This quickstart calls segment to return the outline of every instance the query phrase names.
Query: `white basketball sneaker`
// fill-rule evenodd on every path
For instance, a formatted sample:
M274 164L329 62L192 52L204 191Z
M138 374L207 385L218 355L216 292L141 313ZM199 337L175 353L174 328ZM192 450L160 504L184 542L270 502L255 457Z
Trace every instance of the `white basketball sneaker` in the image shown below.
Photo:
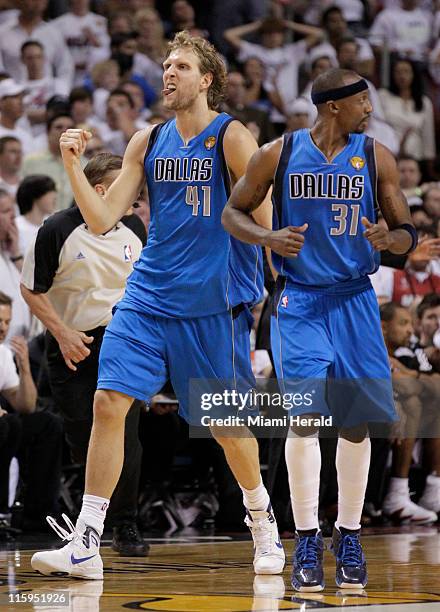
M437 514L434 512L412 502L408 494L389 492L385 497L382 508L385 515L389 516L393 521L401 523L408 523L427 524L436 522L437 518Z
M285 564L285 555L283 546L280 539L275 518L272 511L270 503L267 511L258 511L246 510L245 524L249 527L253 538L255 551L253 565L256 574L278 574L282 572Z
M63 518L70 531L63 528L51 517L47 517L47 521L62 540L67 540L68 544L60 549L34 553L31 563L32 568L42 574L50 576L69 576L91 580L103 580L103 565L99 550L100 537L96 530L79 520L79 524L76 528L67 516L63 514Z
M440 477L432 475L428 475L427 478L424 491L422 496L419 500L419 505L428 510L438 513L440 513Z

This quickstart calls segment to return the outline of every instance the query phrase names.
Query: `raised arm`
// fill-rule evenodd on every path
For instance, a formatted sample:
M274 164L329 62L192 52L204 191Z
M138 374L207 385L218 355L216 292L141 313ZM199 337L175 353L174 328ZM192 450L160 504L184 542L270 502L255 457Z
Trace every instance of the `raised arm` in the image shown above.
M284 22L284 25L290 30L299 34L303 34L313 40L313 44L318 40L324 36L324 31L320 28L319 28L294 21L289 21L287 18Z
M257 244L267 247L283 256L296 257L305 241L301 233L308 227L297 228L287 227L277 231L271 231L271 212L269 221L268 212L272 207L266 209L266 204L260 213L259 208L266 199L269 190L272 184L282 147L282 140L279 139L264 146L253 154L247 166L246 173L239 179L232 192L222 216L222 224L227 231L240 240L247 243Z
M87 145L87 141L91 138L91 133L81 129L70 129L63 133L60 139L60 145L64 165L70 181L76 202L90 230L98 235L104 233L114 226L132 205L139 193L144 181L144 175L143 160L152 127L136 133L128 144L124 157L121 172L109 189L104 198L101 198L88 182L80 163L80 157L83 153Z
M37 398L37 391L32 376L30 366L28 348L26 341L23 337L17 336L10 339L10 346L15 355L19 373L19 385L10 389L3 389L2 393L14 409L18 412L28 414L34 412Z
M242 38L248 34L255 32L261 27L262 20L257 20L257 21L250 23L238 26L225 30L223 34L226 41L237 50L239 49L242 41Z
M407 201L400 188L399 181L399 175L396 162L393 155L385 146L376 142L376 159L378 171L378 200L381 211L389 229L373 223L364 217L361 222L368 229L363 233L377 251L387 250L395 254L404 254L417 247L417 235L411 217ZM401 227L406 225L406 229Z

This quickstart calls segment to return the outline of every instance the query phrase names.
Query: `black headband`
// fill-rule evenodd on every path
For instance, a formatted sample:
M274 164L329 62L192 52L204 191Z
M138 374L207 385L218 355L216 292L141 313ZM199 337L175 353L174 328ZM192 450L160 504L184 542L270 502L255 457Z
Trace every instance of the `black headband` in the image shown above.
M321 92L312 94L312 102L316 105L324 103L333 100L337 100L354 95L368 89L368 85L364 78L352 84L331 89Z

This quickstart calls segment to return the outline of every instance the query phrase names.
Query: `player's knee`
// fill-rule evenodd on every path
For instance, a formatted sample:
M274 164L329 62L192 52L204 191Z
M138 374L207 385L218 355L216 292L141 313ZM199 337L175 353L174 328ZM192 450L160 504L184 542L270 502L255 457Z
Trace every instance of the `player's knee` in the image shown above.
M293 420L290 429L294 437L311 437L317 435L319 430L317 426L313 424L314 419L318 419L321 415L314 413L310 413L312 414L301 415L301 421L296 424ZM305 425L306 422L310 423L309 425Z
M125 420L126 412L121 405L120 397L115 392L103 390L97 390L95 394L93 412L94 410L94 421L104 421L108 424L113 423L118 423Z
M355 427L343 429L340 430L340 437L350 442L355 443L361 443L367 436L368 432L368 428L367 424L361 424Z
M244 427L212 427L211 432L218 444L226 451L233 452L237 452L242 448L244 444L248 445L253 440L256 442L251 433Z

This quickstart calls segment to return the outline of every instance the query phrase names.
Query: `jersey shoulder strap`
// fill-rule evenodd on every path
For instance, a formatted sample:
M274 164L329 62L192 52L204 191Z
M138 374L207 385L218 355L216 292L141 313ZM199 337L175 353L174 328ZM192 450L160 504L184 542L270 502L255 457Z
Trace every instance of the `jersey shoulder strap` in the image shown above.
M144 162L150 153L159 136L160 133L163 128L173 120L169 118L169 120L163 123L159 123L154 126L150 133L149 139L144 158Z

